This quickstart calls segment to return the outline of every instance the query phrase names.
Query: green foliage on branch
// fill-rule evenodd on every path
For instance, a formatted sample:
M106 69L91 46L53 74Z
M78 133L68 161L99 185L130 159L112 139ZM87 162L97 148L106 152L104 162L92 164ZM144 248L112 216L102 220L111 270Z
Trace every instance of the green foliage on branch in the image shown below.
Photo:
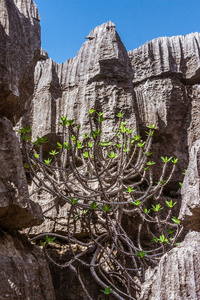
M88 298L88 292L81 277L80 266L88 267L94 279L104 288L102 292L106 295L110 294L114 297L125 299L135 299L135 295L140 292L140 286L144 279L145 270L150 266L155 266L162 255L174 247L182 230L174 206L178 203L171 199L163 200L163 190L173 176L178 159L164 154L161 158L160 176L156 167L158 159L154 155L152 151L152 143L156 128L155 123L146 127L146 139L142 137L145 133L140 134L135 128L131 128L131 120L125 120L123 112L117 113L117 122L113 128L106 127L106 119L103 113L90 108L88 118L88 124L85 129L81 126L76 124L74 119L70 119L66 116L61 117L59 125L63 132L56 146L48 147L49 158L46 150L47 137L37 137L36 141L31 141L31 127L22 128L18 131L22 139L29 172L36 187L35 193L44 191L50 198L62 200L63 205L58 209L65 209L66 223L66 234L65 239L69 248L68 261L63 265L55 261L48 252L48 245L53 242L57 234L49 233L41 243L46 254L52 262L61 267L69 267L74 270ZM76 238L78 234L83 232L87 233L90 242ZM76 245L85 248L82 252L73 250ZM131 236L130 224L126 227L129 218L135 236ZM45 217L50 218L48 213L44 212ZM156 168L157 173L153 175Z

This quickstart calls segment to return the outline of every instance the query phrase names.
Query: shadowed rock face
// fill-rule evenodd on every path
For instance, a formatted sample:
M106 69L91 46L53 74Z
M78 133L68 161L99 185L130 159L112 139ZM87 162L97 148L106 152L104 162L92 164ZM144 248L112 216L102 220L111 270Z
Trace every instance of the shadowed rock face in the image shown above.
M1 163L0 174L0 225L4 228L21 229L40 224L43 222L43 218L41 209L39 205L29 200L29 196L26 179L23 166L21 153L19 143L16 134L13 130L12 123L8 119L4 118L0 119L0 159Z
M40 36L40 27L39 20L40 20L37 8L34 2L30 0L2 0L0 3L0 35L1 39L0 48L0 116L5 116L15 122L21 117L26 110L34 89L34 77L33 75L36 62L39 59L41 43Z
M55 299L50 272L46 261L43 253L39 247L35 245L30 244L27 239L23 238L19 235L6 233L0 230L1 245L0 246L0 259L1 263L0 276L0 299L22 299L53 300Z
M11 122L16 123L18 119L22 116L28 107L33 93L34 85L34 70L36 62L40 56L40 32L39 17L36 5L32 0L1 0L0 3L0 161L1 165L0 170L0 258L1 263L0 278L0 299L55 299L51 277L47 263L44 256L39 247L32 245L19 234L16 235L15 230L41 224L43 220L43 216L40 206L30 200L28 190L19 143L15 133Z
M180 244L172 250L167 254L163 256L157 268L153 270L149 270L146 274L146 280L142 287L141 300L172 300L176 299L187 300L196 300L200 299L200 240L200 233L195 232L191 232L185 237L185 241Z

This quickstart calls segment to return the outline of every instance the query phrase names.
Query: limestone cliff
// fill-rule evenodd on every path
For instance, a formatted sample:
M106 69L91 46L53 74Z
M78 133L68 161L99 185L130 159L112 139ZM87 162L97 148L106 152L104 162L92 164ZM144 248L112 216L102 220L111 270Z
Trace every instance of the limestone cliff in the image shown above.
M200 232L199 209L199 166L200 132L199 128L200 42L200 33L192 33L186 36L166 37L155 39L128 53L125 48L112 22L108 22L97 27L91 31L76 57L68 60L63 64L59 64L48 58L48 54L40 48L40 19L36 5L32 0L0 0L0 7L0 135L0 158L2 167L0 171L0 232L2 240L0 251L2 268L1 277L0 299L10 298L15 299L55 299L54 291L48 266L40 248L31 244L20 234L16 234L16 230L33 226L32 234L49 231L65 232L65 210L55 198L55 203L44 194L29 199L27 183L25 177L22 158L16 135L12 128L19 120L21 124L30 124L32 128L32 138L46 135L51 142L59 140L61 133L58 117L70 115L86 129L87 125L86 114L91 107L104 111L108 119L107 126L112 128L118 111L124 111L129 123L142 133L148 124L156 123L155 138L153 146L154 159L158 161L161 155L172 155L178 157L180 162L171 184L171 193L164 191L167 196L175 198L181 208L180 218L185 227ZM199 242L198 233L191 232L179 246L163 257L157 269L151 270L152 275L145 274L147 281L143 284L142 299L190 299L200 299L199 290L198 250ZM183 172L190 163L184 180L181 199L178 182L183 179ZM44 223L40 205L44 211L53 205L53 210L49 210L45 217L54 217L53 221L47 218ZM62 271L62 290L68 275ZM186 277L188 273L192 274L189 284ZM57 295L64 295L57 286ZM187 262L185 256L191 257ZM12 275L17 270L17 276ZM70 285L67 286L70 294Z
M36 61L39 60L41 43L40 30L40 19L37 8L34 2L30 0L0 0L0 34L1 38L0 49L0 116L5 116L15 122L23 115L32 95L34 87L34 79L33 74Z
M1 163L0 176L0 236L1 240L0 249L0 259L1 263L0 280L0 299L54 299L54 291L51 277L47 262L40 248L34 245L31 245L27 238L16 232L18 230L43 223L42 211L40 206L29 199L28 188L25 175L19 141L13 128L13 126L26 110L32 97L34 86L34 70L36 62L40 56L40 31L39 16L37 8L35 4L32 0L1 0L0 3L0 116L0 159Z

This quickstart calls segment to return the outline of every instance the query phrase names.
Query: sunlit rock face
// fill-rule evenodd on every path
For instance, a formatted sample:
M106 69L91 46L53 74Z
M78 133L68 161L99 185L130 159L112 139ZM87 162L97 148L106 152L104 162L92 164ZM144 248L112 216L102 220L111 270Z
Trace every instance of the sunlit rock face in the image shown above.
M189 163L183 183L183 186L181 190L182 196L182 202L180 214L180 218L185 227L195 230L200 232L200 188L199 184L200 176L200 140L197 140L192 147L190 152Z
M70 59L62 64L58 64L44 55L36 65L34 78L35 82L34 93L29 113L29 118L33 131L32 136L34 141L37 136L47 136L49 141L55 144L59 139L62 129L59 123L59 117L67 115L75 119L77 123L81 124L84 131L88 125L87 115L90 108L101 110L108 119L105 130L109 131L116 122L116 113L123 110L129 120L129 124L143 132L149 124L156 124L155 136L153 144L153 159L157 162L158 166L155 171L155 179L160 175L161 165L160 156L166 155L178 157L179 161L171 185L172 192L180 204L179 182L183 179L183 172L188 166L188 149L199 136L198 123L198 104L199 52L198 48L199 38L198 33L175 37L155 39L128 53L118 35L114 24L110 21L97 27L86 37L87 41L83 45L75 58ZM58 216L58 221L66 222L62 211L54 207L52 214ZM45 230L51 227L64 230L62 226L55 226L49 220L48 224L43 224ZM43 195L39 195L45 210L49 208L49 198L45 201Z
M88 122L87 117L89 109L94 108L103 111L105 116L109 118L107 125L109 129L116 121L116 113L122 110L126 112L132 126L136 127L136 120L134 108L134 99L132 87L132 76L133 78L131 63L125 48L116 31L114 23L110 22L101 25L92 30L75 58L67 60L64 64L57 64L50 59L48 59L38 62L35 71L35 88L31 111L31 116L33 132L33 139L38 135L47 135L58 134L62 131L59 125L59 117L67 115L72 117L84 127L86 127Z
M34 71L35 65L40 56L41 39L40 34L40 19L36 5L32 0L2 0L0 3L0 37L1 41L0 46L0 116L5 116L14 122L16 122L23 114L26 110L32 96L34 87Z
M186 80L190 82L194 82L199 79L200 73L200 62L199 58L200 52L199 48L200 40L200 34L196 32L197 33L192 33L185 36L161 37L148 42L136 49L128 52L132 65L134 74L133 81L135 83L141 82L147 78L163 75L170 75L174 74L177 75L179 74L181 78Z

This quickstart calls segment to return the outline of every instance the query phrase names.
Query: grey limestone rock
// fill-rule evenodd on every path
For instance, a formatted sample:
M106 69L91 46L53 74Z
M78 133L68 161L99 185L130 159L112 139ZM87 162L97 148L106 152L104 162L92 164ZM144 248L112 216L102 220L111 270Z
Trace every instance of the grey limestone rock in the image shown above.
M36 5L32 0L0 0L0 41L1 39L0 48L0 116L5 116L15 122L21 117L27 108L34 89L34 68L40 54L41 41L40 36L40 25L39 23L40 19Z
M194 143L199 139L200 139L200 128L199 124L200 116L200 86L199 84L195 84L193 85L187 86L187 93L189 100L190 104L189 108L190 120L190 124L187 131L188 133L188 142L189 150L190 150Z
M132 67L127 52L116 31L114 24L110 21L95 28L89 35L93 37L85 42L78 53L76 57L68 60L63 64L57 64L50 59L39 61L35 69L35 88L30 115L33 131L33 140L37 135L50 136L61 133L61 129L59 125L59 117L67 115L73 118L84 127L87 127L87 115L90 108L95 108L104 112L109 119L107 126L113 126L116 118L116 112L123 110L130 119L130 123L135 127L136 123L134 109L134 103L132 85Z
M42 213L40 206L29 199L28 188L23 166L22 157L18 140L16 134L13 130L12 123L5 117L0 119L0 159L1 163L0 174L0 226L4 228L20 229L35 225L39 225L43 222L43 218Z
M47 136L51 143L58 141L62 130L59 124L59 117L68 115L82 125L83 130L87 128L87 114L90 108L101 110L108 119L107 131L115 124L117 112L124 111L131 127L137 127L143 134L148 124L156 123L155 137L153 148L155 160L162 155L178 156L180 163L171 185L177 198L178 183L183 177L182 172L189 164L182 190L182 201L180 219L185 226L194 230L200 231L199 204L199 162L200 144L199 115L200 50L200 33L193 33L185 36L165 37L155 39L128 53L125 48L112 22L108 22L97 27L91 31L76 57L59 64L50 59L44 50L40 48L40 19L36 5L32 0L1 0L0 5L0 116L0 157L1 164L0 177L0 226L14 230L33 226L32 234L49 231L65 232L65 215L67 208L56 199L53 199L44 193L29 199L28 191L18 141L10 123L5 116L15 124L22 115L21 124L31 123L33 141L38 136ZM50 275L43 256L38 248L24 243L20 237L1 232L2 243L0 249L2 263L1 282L3 299L54 299ZM146 273L146 280L143 286L141 299L157 300L184 299L200 299L199 247L200 241L199 233L188 233L184 242L172 250L162 258L157 269ZM54 221L46 220L42 225L42 214L39 203L44 211L54 206L53 210L48 210L48 217L54 217ZM157 168L159 174L159 164Z
M20 235L10 234L0 230L0 236L1 240L0 247L0 259L1 263L0 274L0 300L10 299L23 300L21 299L34 300L55 300L54 290L50 273L49 268L42 251L38 246L30 244L27 239Z
M173 249L168 253L163 256L157 268L153 270L149 269L146 273L146 279L142 287L141 300L200 300L200 233L196 232L192 232L187 234L185 238L184 242L180 243L177 247Z
M198 231L200 231L200 188L199 184L200 178L200 140L197 140L192 147L190 153L189 164L186 173L181 191L182 197L182 201L180 213L179 217L183 225L188 228Z
M195 80L199 78L200 72L200 52L199 48L200 38L200 34L196 32L197 33L192 33L185 36L161 37L148 42L136 49L128 52L132 65L134 74L133 81L135 83L141 82L147 78L168 74L172 75L174 73L178 75L182 78L190 82L194 82Z

